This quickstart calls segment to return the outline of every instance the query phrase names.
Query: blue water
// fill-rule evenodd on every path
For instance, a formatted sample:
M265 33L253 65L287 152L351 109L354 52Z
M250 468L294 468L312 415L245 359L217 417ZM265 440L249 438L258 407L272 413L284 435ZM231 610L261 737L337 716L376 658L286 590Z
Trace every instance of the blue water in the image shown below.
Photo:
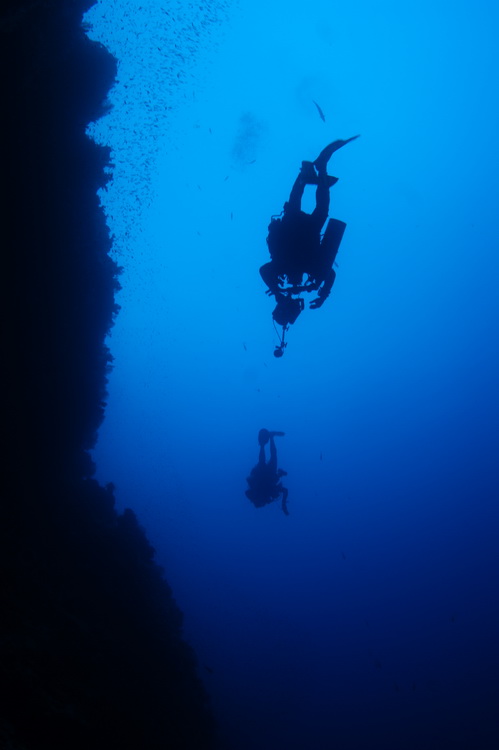
M119 59L119 82L109 97L115 108L90 131L114 150L114 180L102 199L115 240L115 256L123 267L120 312L109 342L115 360L105 420L95 453L99 479L116 483L119 506L134 508L146 530L185 617L185 636L195 647L227 748L236 750L497 748L499 740L497 671L499 667L498 532L499 471L498 236L499 110L497 99L499 5L490 1L422 0L418 3L249 0L204 3L101 0L88 16L91 36L104 42ZM285 357L274 359L273 304L257 271L269 259L265 240L270 216L280 212L303 159L313 160L328 142L361 133L361 137L334 155L329 168L340 180L332 189L330 215L347 223L332 294L321 310L305 310L289 332ZM262 427L286 432L277 442L279 465L288 472L289 518L276 503L258 510L244 497L245 479L258 457L257 431ZM305 196L304 209L313 209L313 190Z

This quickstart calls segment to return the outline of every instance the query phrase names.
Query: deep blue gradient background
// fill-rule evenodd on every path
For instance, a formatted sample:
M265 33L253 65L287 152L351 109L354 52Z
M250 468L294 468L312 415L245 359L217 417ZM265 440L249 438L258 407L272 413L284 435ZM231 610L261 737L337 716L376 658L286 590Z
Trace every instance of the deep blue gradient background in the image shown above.
M114 147L114 182L102 197L116 241L116 256L123 268L120 314L109 341L115 359L106 418L95 454L100 480L116 482L118 503L134 508L145 527L185 616L185 635L194 646L228 747L237 749L494 748L498 746L498 409L498 112L497 97L499 8L496 3L429 0L418 2L271 2L203 3L101 0L88 16L92 37L102 40L121 61L112 114L91 128L95 138ZM268 258L265 240L270 215L279 213L303 159L313 159L328 141L362 134L334 156L329 169L341 179L331 192L331 215L347 222L333 293L321 311L306 310L290 331L284 359L273 358L272 303L257 270ZM288 471L290 517L285 517L277 504L256 510L244 496L245 478L258 455L257 433L261 426L286 432L278 441L279 465ZM313 99L323 108L327 122L320 120Z

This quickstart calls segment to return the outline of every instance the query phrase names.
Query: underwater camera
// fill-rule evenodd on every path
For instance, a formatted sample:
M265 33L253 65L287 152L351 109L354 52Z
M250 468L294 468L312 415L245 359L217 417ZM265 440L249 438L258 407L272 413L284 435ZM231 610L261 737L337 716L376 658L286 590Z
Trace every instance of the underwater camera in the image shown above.
M300 298L294 299L290 297L283 297L278 302L272 314L274 321L278 324L284 327L294 323L298 317L300 313L304 308L304 301Z

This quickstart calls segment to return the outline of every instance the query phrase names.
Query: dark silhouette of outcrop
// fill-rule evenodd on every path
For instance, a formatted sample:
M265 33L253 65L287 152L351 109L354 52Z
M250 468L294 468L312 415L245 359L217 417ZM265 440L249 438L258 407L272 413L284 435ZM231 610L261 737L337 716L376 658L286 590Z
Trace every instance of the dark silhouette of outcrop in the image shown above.
M116 75L116 62L103 47L88 40L81 28L81 18L93 0L5 0L0 13L0 52L4 84L0 130L2 154L2 277L4 466L0 510L0 569L3 613L0 628L0 746L11 750L135 748L214 748L214 725L192 650L182 639L182 618L151 548L132 511L115 512L112 486L102 487L92 478L93 468L89 454L104 414L107 372L112 358L104 342L115 316L119 269L109 256L111 241L96 192L105 183L109 152L85 137L86 124L104 113L106 95Z

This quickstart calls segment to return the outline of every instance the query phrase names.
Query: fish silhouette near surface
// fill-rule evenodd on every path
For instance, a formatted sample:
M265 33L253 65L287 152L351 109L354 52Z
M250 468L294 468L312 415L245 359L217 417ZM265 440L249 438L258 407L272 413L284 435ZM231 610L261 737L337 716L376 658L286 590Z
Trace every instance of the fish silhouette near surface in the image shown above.
M319 105L315 100L312 100L316 107L318 111L318 113L323 122L326 122L326 119L324 113L322 109Z

